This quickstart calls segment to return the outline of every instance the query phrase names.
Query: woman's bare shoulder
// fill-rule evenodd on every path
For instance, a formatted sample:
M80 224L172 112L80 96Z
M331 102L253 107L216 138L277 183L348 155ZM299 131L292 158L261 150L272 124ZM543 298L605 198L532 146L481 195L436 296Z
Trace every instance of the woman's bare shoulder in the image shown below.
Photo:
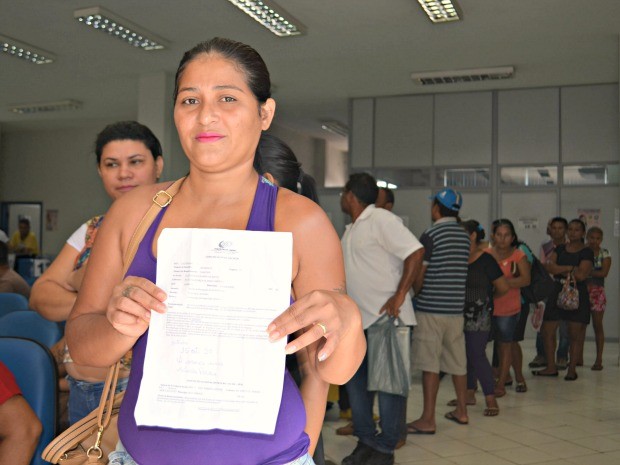
M276 205L276 230L281 231L293 231L309 227L325 225L331 225L327 216L321 207L313 201L305 197L286 189L280 188L278 194L278 201Z
M140 186L125 194L114 202L106 214L104 224L107 229L113 228L118 230L122 238L122 242L126 243L140 221L153 203L153 199L157 192L164 190L170 185L169 181L152 185Z

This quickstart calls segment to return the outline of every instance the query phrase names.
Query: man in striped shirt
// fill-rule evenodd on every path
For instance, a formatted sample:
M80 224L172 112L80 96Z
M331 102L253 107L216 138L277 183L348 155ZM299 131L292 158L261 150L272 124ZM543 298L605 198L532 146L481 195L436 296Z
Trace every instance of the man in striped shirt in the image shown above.
M422 234L420 241L425 249L422 271L418 276L414 284L416 295L416 317L418 325L414 332L412 354L414 367L423 371L423 391L424 403L422 417L408 424L408 433L413 434L434 434L436 428L435 409L440 377L439 373L444 372L452 375L457 397L456 409L447 413L444 417L459 424L468 424L466 404L466 358L463 328L463 313L469 253L469 238L466 232L457 222L457 216L462 204L461 194L447 187L434 196L431 211L433 225Z

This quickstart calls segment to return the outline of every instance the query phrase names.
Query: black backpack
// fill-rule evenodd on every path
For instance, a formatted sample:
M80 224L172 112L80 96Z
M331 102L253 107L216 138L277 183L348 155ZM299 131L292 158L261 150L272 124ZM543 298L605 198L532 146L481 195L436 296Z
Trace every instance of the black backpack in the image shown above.
M521 294L528 303L536 303L542 301L546 301L553 295L555 288L555 283L553 279L536 256L532 254L533 260L531 267L531 281L528 286L521 288Z

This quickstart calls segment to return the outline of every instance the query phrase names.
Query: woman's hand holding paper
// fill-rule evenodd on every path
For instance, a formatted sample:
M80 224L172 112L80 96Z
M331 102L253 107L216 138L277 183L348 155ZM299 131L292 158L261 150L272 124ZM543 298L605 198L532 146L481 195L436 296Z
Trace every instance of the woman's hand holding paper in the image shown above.
M353 300L342 292L322 290L316 290L307 294L298 300L271 323L268 328L269 338L274 341L303 329L303 334L290 342L285 349L288 354L293 353L319 340L318 355L318 361L324 361L333 353L348 330L360 324L360 315Z
M145 332L149 325L152 310L163 313L167 310L164 301L167 297L164 291L159 288L152 282L144 278L128 276L122 283L115 286L110 301L106 310L107 319L118 332L126 336L137 338Z

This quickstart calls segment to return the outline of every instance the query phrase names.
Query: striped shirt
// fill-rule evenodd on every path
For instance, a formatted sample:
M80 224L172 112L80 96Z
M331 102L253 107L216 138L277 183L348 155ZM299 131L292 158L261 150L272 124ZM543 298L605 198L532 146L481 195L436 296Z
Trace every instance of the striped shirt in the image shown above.
M467 233L461 226L456 223L456 219L451 217L445 217L435 222L433 226L425 231L419 240L425 247L424 265L427 266L421 291L417 297L416 311L448 315L463 315L470 243Z

